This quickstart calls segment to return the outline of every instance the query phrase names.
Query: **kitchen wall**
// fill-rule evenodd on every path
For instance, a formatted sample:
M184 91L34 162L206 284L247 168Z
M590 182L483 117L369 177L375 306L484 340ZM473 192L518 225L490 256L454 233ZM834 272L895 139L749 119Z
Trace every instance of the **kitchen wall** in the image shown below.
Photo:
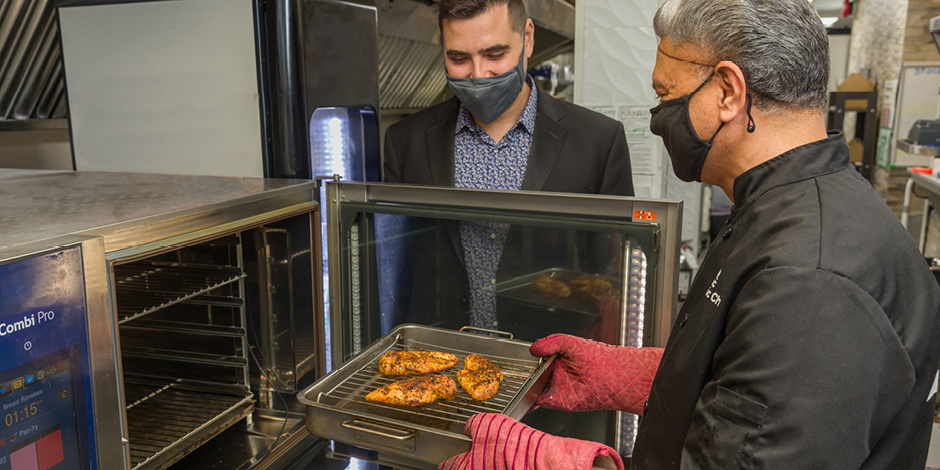
M877 85L879 94L884 81L898 78L904 46L908 5L908 0L857 0L853 3L855 8L849 61L849 73L859 73L864 70L870 70L869 79ZM916 2L926 0L910 0Z
M847 78L848 65L851 43L851 35L847 34L828 35L830 52L830 73L828 90L832 92Z
M681 237L697 254L702 228L702 184L681 182L673 174L659 138L648 132L648 110L657 103L652 87L652 71L655 63L658 41L652 28L652 20L660 4L659 0L578 0L575 4L576 10L574 102L578 104L607 111L613 117L622 121L628 130L628 139L633 167L633 183L638 197L664 198L684 201Z
M940 15L940 0L908 0L905 32L903 46L903 61L940 61L940 54L929 32L929 19Z

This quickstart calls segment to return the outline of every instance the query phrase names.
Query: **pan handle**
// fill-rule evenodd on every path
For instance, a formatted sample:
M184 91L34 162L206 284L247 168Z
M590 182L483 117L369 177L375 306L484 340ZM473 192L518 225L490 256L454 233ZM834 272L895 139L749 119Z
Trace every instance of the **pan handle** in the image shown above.
M459 331L463 332L466 331L471 331L482 332L496 335L508 337L508 339L513 339L513 335L512 333L495 330L486 329L468 326L462 326Z
M354 418L341 423L341 427L376 435L390 439L401 441L411 439L415 437L416 431L402 428L392 427L379 422L369 421L363 421L358 418ZM391 434L382 430L387 430L396 431L402 434Z

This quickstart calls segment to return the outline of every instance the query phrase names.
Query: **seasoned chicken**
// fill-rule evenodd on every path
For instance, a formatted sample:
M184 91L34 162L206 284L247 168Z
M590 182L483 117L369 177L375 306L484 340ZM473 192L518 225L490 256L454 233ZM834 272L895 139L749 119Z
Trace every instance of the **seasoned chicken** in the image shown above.
M460 384L470 395L474 400L483 401L491 398L495 395L504 376L502 371L498 366L488 359L480 355L470 354L464 360L464 368L456 373L457 380Z
M548 273L543 273L531 281L530 286L542 294L551 297L559 299L566 298L571 295L571 289L562 281L553 277Z
M584 274L577 277L570 281L571 289L579 296L588 300L597 301L604 299L611 296L615 293L613 286L609 281L598 276Z
M418 375L442 371L452 367L458 363L458 357L449 353L426 351L394 351L383 354L379 360L379 371L385 375Z
M377 389L366 395L365 399L369 401L402 406L416 407L430 404L440 399L450 400L457 394L456 384L453 379L439 374L433 374L410 378L388 384Z

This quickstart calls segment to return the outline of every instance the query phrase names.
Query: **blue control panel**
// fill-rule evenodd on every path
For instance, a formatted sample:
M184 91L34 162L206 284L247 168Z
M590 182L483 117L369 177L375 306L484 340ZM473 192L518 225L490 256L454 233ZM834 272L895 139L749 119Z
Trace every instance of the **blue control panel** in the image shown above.
M95 432L91 385L82 255L80 246L16 261L0 266L0 352L0 429L0 470L49 470L96 469Z

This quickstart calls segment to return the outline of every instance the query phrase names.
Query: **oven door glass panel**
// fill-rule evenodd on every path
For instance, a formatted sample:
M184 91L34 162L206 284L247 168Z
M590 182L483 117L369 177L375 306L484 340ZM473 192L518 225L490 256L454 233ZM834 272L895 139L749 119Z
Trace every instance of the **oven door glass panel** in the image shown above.
M504 207L472 202L481 191L438 188L422 188L428 197L406 203L394 201L395 185L330 184L331 188L346 187L346 192L337 192L331 211L332 242L334 311L342 312L341 319L334 319L333 344L341 346L342 362L349 359L399 324L412 323L455 329L466 326L512 333L515 338L530 342L555 333L567 333L617 345L640 346L653 344L650 313L671 318L675 281L658 270L675 273L677 247L665 247L665 231L676 230L678 219L655 222L576 210L579 204L590 204L592 199L574 195L554 210L545 204L513 205L509 199L519 197L511 193L503 193ZM554 434L605 442L630 456L637 418L626 413L596 412L590 416L539 409L527 415L524 422ZM371 198L371 190L381 188L382 196ZM538 201L538 195L530 193L523 196ZM447 203L462 199L460 207ZM563 195L551 195L556 203Z
M376 181L380 179L378 159L378 125L376 113L371 107L322 107L314 110L309 121L309 141L312 173L314 177L326 177L338 175L345 181ZM329 295L329 278L326 227L326 212L321 215L322 250L323 256L324 314L328 329L330 324ZM326 335L327 368L331 363L330 333L327 328ZM322 188L316 198L321 204L325 197L325 188Z

